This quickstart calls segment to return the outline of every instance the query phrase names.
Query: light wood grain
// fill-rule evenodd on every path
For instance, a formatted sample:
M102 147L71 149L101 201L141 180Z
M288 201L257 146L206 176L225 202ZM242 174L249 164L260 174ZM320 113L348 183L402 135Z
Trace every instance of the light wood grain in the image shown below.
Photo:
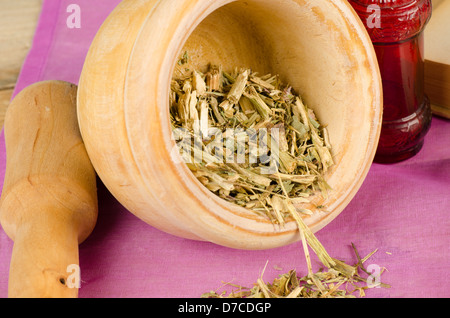
M436 62L432 61L426 61L425 76L425 88L426 92L432 103L432 109L434 114L446 118L450 118L450 65Z
M432 0L433 9L434 8L436 8L441 5L444 1L445 0Z
M78 126L76 108L77 87L69 83L58 81L46 81L33 84L24 89L9 106L5 121L5 139L8 156L0 205L0 220L2 228L14 242L9 273L8 292L9 297L78 297L78 287L71 284L69 266L79 266L78 253L78 244L85 240L92 231L96 222L98 209L95 172L84 147Z
M5 89L1 90L0 88L0 131L3 126L5 115L7 108L10 103L11 97L13 93L13 88L9 88L11 89Z
M450 13L450 1L439 1L433 0L433 14L431 19L425 30L425 90L431 101L433 114L450 119L450 27L448 21L448 17Z
M10 101L12 90L13 90L22 66L31 46L40 11L41 10L42 0L0 0L0 95L0 128L3 128L3 116Z

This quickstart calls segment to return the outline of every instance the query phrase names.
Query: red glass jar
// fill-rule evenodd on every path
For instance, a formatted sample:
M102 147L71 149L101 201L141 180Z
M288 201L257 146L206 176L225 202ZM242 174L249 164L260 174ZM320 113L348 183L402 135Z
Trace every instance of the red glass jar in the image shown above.
M378 59L383 85L384 103L383 122L379 144L374 162L383 163L392 163L401 161L412 157L420 151L423 145L425 136L430 128L432 117L430 102L424 91L424 29L431 16L432 5L430 0L348 0L362 20L372 40Z

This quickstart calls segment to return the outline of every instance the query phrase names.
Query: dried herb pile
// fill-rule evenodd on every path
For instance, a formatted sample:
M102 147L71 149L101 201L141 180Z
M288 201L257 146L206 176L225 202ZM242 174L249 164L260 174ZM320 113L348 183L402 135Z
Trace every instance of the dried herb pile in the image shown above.
M298 227L307 263L308 273L306 277L298 277L295 271L282 275L271 284L267 284L260 278L252 289L240 288L227 296L216 292L206 293L202 297L348 297L357 289L363 296L365 287L358 287L356 283L364 281L358 274L358 268L364 270L363 263L358 254L358 264L351 266L330 256L303 220L304 216L311 215L321 206L310 209L312 196L318 194L326 199L329 188L323 176L334 165L327 128L321 125L314 113L290 87L281 83L279 76L270 74L260 75L248 69L237 70L228 74L219 66L211 66L205 75L195 70L172 80L169 99L172 129L180 154L192 172L205 187L223 199L267 217L275 224L284 225L287 220L294 220ZM326 269L313 274L309 252L310 247ZM179 66L187 63L190 57L186 54L179 60ZM353 291L344 290L339 287L350 284L354 286Z
M301 207L302 203L309 203L312 194L319 193L326 197L329 187L323 177L333 164L327 129L321 126L313 111L307 107L299 96L294 93L292 87L283 85L278 76L269 74L261 76L248 69L228 73L213 65L205 75L193 70L187 77L172 81L170 99L171 120L177 143L184 159L195 176L211 191L223 199L266 216L275 223L284 224L286 216L290 214L289 203L299 207L297 211L303 214L312 214L311 209Z
M287 273L280 275L271 283L264 282L261 276L251 289L238 285L225 282L224 286L231 287L235 289L229 293L225 292L213 291L203 294L201 298L347 298L364 297L366 289L380 287L389 288L390 286L379 281L368 284L368 279L372 274L367 271L363 264L378 250L374 251L362 259L360 257L358 252L352 243L358 262L353 266L354 274L350 276L343 275L342 273L333 269L326 270L322 269L315 273L300 277L294 269ZM377 276L377 281L381 278ZM358 272L362 272L361 276Z

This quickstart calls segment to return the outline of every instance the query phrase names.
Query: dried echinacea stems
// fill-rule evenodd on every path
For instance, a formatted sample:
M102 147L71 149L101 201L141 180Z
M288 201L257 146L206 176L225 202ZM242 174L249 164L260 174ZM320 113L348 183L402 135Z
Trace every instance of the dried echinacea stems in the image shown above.
M360 297L364 297L366 289L377 287L391 288L390 286L381 282L379 276L377 284L368 283L368 278L363 278L359 273L358 269L372 278L372 274L367 271L363 264L378 250L372 252L362 259L353 243L351 243L358 261L355 265L351 266L340 260L331 257L327 252L323 246L304 222L293 206L289 203L289 209L298 226L307 264L308 274L303 277L298 277L296 271L292 270L286 274L281 275L270 284L264 282L261 275L257 280L253 288L245 288L238 285L233 286L238 289L228 294L225 292L219 293L215 291L203 294L202 297L207 298L345 298L356 297L354 293L358 292ZM310 246L321 262L326 268L314 273L312 269L311 261L309 253Z
M312 109L308 108L299 96L295 94L290 86L284 86L280 81L279 76L267 75L260 76L248 69L227 73L219 66L211 66L206 75L196 71L188 72L186 76L172 81L170 97L170 110L172 126L178 147L183 158L193 173L204 186L223 199L267 217L275 223L283 225L286 219L291 216L287 202L288 198L298 206L304 204L304 208L296 209L299 213L309 215L313 212L308 204L315 193L326 198L329 188L323 175L334 165L327 129L321 125Z
M338 288L345 282L358 281L357 268L331 257L303 220L303 216L313 214L312 210L301 206L311 205L311 197L316 194L326 198L329 188L324 176L333 166L332 148L327 129L320 123L313 110L307 107L300 96L296 95L292 87L283 85L277 75L260 75L248 69L227 73L219 66L211 66L206 75L196 71L181 73L180 78L172 80L170 96L170 111L172 127L180 154L192 172L205 187L225 200L253 211L268 218L274 223L283 226L288 218L297 223L308 266L308 273L303 286L293 282L301 281L291 272L282 278L284 284L295 288L278 294L290 297L314 296L329 297L343 294ZM274 290L279 281L269 286L260 279L250 294L240 291L239 295L253 297L278 295ZM309 253L309 246L328 270L325 274L313 273ZM181 65L188 63L190 57L185 53L180 60Z
M262 278L264 271L251 288L244 287L236 284L226 283L221 287L230 287L234 290L230 292L217 290L205 293L200 297L205 298L347 298L364 297L367 289L378 287L390 288L390 286L380 282L376 285L368 283L368 277L372 276L369 272L365 278L359 274L358 269L363 269L363 263L369 259L376 251L372 252L363 259L361 259L353 243L352 244L358 259L358 263L352 266L354 274L350 277L332 268L327 270L322 269L315 273L310 273L306 276L300 277L294 269L286 273L281 275L270 283L266 283ZM367 273L364 269L362 273Z
M355 245L352 243L358 262L353 266L349 265L342 261L331 257L309 228L305 224L302 219L295 210L291 207L292 214L298 225L307 264L308 274L303 277L298 277L296 271L292 270L286 274L281 275L270 284L265 283L261 276L251 289L242 287L238 285L233 286L238 289L228 294L225 292L219 293L215 291L203 294L202 298L328 298L355 297L355 292L358 292L360 297L364 297L366 289L377 287L391 288L390 286L381 282L379 276L377 284L368 283L368 278L363 278L359 273L358 268L369 277L373 276L365 269L364 264L377 250L370 253L365 258L361 259ZM326 268L314 273L312 268L308 247L309 245L318 257L321 262Z

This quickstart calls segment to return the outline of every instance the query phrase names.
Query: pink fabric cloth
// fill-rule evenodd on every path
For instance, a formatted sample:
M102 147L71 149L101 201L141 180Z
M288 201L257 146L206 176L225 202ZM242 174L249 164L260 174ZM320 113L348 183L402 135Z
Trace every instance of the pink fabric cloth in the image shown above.
M332 256L354 265L356 259L350 244L354 242L363 257L376 248L378 252L367 262L388 269L382 276L382 281L391 285L390 289L378 288L367 290L367 297L449 297L450 249L450 121L435 117L422 152L412 159L395 165L373 165L362 187L350 204L332 223L316 234ZM199 297L202 293L219 288L224 281L252 287L268 262L263 278L269 283L280 274L295 268L302 276L308 273L301 243L264 251L245 251L229 249L206 242L189 241L159 231L141 221L123 208L100 183L99 185L99 218L94 232L80 247L81 285L78 297ZM57 79L77 83L86 53L96 32L103 21L119 2L117 0L78 0L43 0L43 7L32 48L18 80L15 94L28 85L41 80ZM13 243L0 228L0 297L7 297L8 273ZM69 29L65 23L69 15L66 8L75 2L81 9L81 29ZM3 182L6 160L3 133L0 142L0 178ZM320 268L317 258L312 256L315 270Z

